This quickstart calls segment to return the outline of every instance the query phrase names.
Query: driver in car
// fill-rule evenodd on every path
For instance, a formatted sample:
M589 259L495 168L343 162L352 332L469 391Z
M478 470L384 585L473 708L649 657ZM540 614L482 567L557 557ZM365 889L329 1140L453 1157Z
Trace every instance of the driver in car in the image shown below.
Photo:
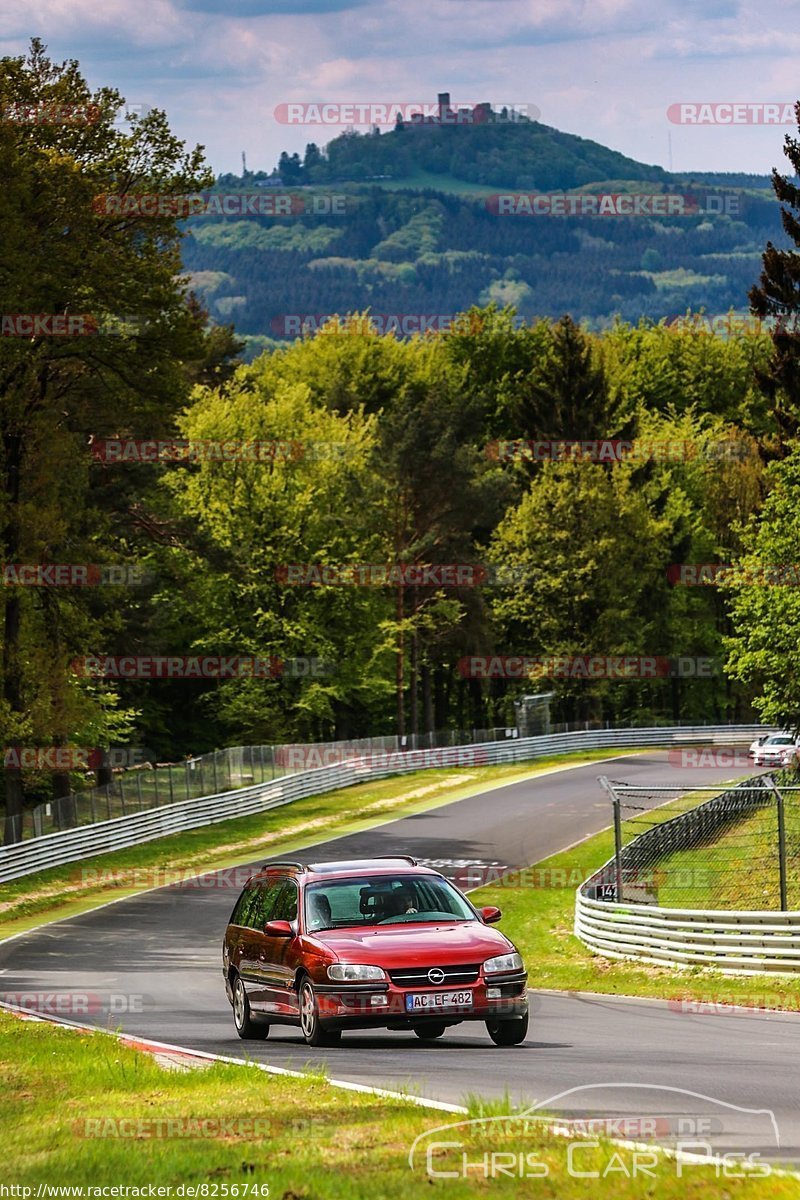
M418 912L415 902L415 898L410 889L402 887L392 894L392 899L394 911L394 915L413 914Z

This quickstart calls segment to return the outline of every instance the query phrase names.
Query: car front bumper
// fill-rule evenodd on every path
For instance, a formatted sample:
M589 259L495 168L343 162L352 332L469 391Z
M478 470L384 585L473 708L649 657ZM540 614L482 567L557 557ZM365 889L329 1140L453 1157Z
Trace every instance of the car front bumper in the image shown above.
M477 982L461 987L400 987L390 982L349 984L335 983L315 984L320 1019L330 1028L383 1027L408 1028L429 1023L457 1024L464 1021L477 1020L483 1021L524 1016L528 1010L526 972L514 972L491 979L480 978ZM469 1003L408 1011L405 997L412 995L469 993Z

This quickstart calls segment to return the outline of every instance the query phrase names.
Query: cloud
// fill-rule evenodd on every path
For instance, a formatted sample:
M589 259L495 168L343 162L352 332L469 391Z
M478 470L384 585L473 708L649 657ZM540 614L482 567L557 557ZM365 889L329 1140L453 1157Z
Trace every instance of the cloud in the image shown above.
M796 55L800 49L800 34L777 29L763 32L752 32L712 33L707 37L699 38L693 34L666 38L653 51L652 57L679 58L731 58L761 56L767 55L771 57L792 54Z
M43 36L55 61L75 56L93 86L114 85L133 103L149 103L165 109L176 133L190 143L205 143L212 164L220 171L237 169L242 147L252 167L272 167L282 149L302 151L305 141L327 142L340 131L335 127L287 127L274 120L275 107L289 101L433 102L438 91L450 91L454 102L535 103L546 124L599 141L641 161L667 164L670 132L676 168L766 170L780 153L774 130L670 130L666 108L681 98L718 100L794 97L800 33L782 32L785 13L777 0L665 0L657 7L630 0L399 0L370 5L363 0L138 0L135 5L119 0L27 0L25 10L7 7L0 15L0 38L7 53L24 53L30 34Z
M249 18L279 15L298 17L341 11L364 6L369 0L182 0L181 7L188 11L222 15L226 17Z

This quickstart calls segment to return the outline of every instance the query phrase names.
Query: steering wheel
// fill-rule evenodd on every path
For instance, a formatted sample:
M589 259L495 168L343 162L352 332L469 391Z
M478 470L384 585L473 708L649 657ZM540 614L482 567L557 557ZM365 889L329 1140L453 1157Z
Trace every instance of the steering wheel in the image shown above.
M390 914L390 915L383 918L376 923L379 925L385 923L401 921L404 916L409 915L417 915L419 910L415 908L410 908L401 913Z

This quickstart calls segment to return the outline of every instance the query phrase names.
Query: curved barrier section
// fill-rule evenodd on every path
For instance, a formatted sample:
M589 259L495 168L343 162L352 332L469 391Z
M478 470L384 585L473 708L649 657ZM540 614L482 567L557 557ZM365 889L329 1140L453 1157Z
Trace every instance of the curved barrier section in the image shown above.
M660 966L702 966L730 974L756 974L763 973L793 974L800 971L800 912L693 910L666 909L642 904L619 904L588 899L580 889L576 898L575 934L594 952L610 958L629 959Z
M273 781L194 800L180 802L0 847L0 882L194 828L264 811L299 799L359 783L404 773L438 767L502 764L530 761L553 754L618 747L662 747L675 744L748 743L761 731L757 725L739 726L668 727L585 731L437 749L355 756L346 762L286 776Z

